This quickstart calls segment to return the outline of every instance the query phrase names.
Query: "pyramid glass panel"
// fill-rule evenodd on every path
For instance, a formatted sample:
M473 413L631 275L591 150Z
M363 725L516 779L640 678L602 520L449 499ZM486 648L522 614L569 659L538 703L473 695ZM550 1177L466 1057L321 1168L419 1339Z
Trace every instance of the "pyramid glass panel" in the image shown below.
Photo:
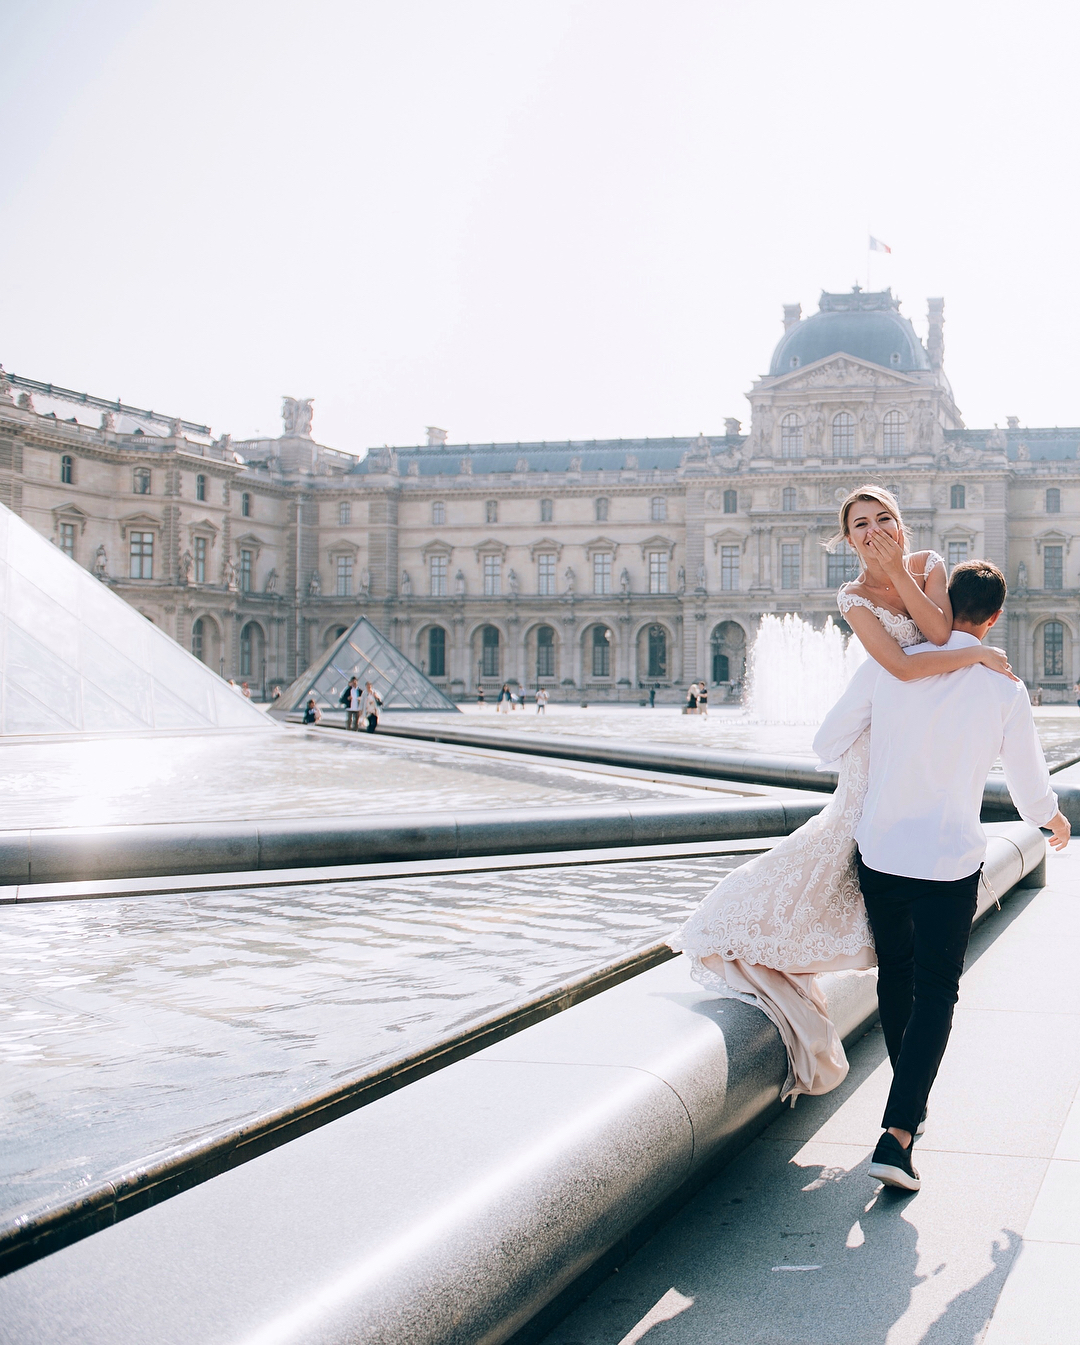
M361 617L332 647L282 694L275 711L279 715L302 710L308 699L313 698L320 707L341 710L340 696L354 675L362 688L368 680L382 699L384 709L459 712L457 706L398 650L366 617Z
M274 729L264 713L230 690L218 676L108 588L5 507L0 504L0 732L4 735L108 734L173 729L210 730L227 727Z

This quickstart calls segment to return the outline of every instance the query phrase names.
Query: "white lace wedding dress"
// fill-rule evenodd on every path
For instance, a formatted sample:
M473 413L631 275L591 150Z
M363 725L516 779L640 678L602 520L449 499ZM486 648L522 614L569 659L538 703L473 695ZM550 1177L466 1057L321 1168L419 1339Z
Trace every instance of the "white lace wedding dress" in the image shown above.
M789 1072L783 1096L828 1093L847 1075L848 1062L815 976L821 972L874 967L876 959L857 876L854 836L868 785L869 729L862 734L842 757L836 791L824 810L769 851L733 871L714 888L684 925L667 942L690 957L694 979L719 995L755 1004L775 1023L788 1050ZM870 608L902 648L926 640L912 619L877 606L843 586L836 597L842 614L857 604ZM925 561L924 576L942 559L931 551Z

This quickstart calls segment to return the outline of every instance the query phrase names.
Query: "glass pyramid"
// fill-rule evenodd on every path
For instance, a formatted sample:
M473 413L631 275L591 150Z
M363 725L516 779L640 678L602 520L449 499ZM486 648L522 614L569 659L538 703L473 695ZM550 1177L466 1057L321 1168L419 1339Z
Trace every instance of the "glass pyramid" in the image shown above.
M279 716L302 710L310 697L323 709L341 710L340 697L352 676L357 676L361 688L370 680L386 709L458 712L458 707L418 669L365 617L360 617L325 654L284 691L273 712Z
M266 716L105 585L4 506L0 505L0 735L69 735L81 732L103 734L185 729L194 731L226 727L272 728Z

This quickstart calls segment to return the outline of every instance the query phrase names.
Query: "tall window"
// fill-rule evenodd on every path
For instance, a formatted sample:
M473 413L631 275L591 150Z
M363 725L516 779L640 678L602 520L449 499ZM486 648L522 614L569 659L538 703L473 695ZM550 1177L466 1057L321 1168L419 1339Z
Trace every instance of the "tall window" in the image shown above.
M74 484L74 469L72 456L66 454L61 456L61 483L66 484Z
M965 486L961 484L956 484L951 487L950 496L950 505L951 509L958 510L966 509L966 493Z
M194 579L197 584L205 584L206 580L208 543L206 538L197 536L194 540Z
M498 502L494 500L488 500L485 505L485 521L489 524L497 523L498 519Z
M430 592L432 596L442 597L448 594L448 557L441 555L432 555L429 560L430 570Z
M796 508L796 491L794 487L785 487L782 492L782 509L786 512L793 512Z
M196 479L196 501L206 501L206 476L203 474L197 474Z
M592 632L592 677L597 678L609 678L611 674L611 631L605 627L595 626Z
M249 678L255 674L254 662L254 649L257 643L258 631L254 623L249 622L242 628L240 636L240 677Z
M608 520L609 500L602 497L595 500L595 516L597 522L605 522Z
M593 590L595 594L610 594L612 590L612 553L594 553L593 560Z
M351 524L351 502L347 501L343 501L339 503L339 526L347 526Z
M72 523L61 523L59 526L59 547L69 558L74 558L75 540L75 525Z
M191 650L194 656L201 661L204 661L204 647L205 633L204 622L202 618L197 618L192 626L192 631Z
M149 494L151 490L151 477L150 468L138 467L133 470L133 493L138 494Z
M498 596L501 592L501 557L488 555L483 557L483 589L485 596Z
M446 632L442 627L434 626L429 630L428 639L428 676L433 677L444 677L446 673Z
M549 678L555 676L555 657L554 630L549 626L541 626L537 632L537 659L536 672L537 678Z
M350 555L338 555L336 559L336 595L341 596L348 596L352 594L354 557Z
M723 545L721 549L721 589L731 591L738 590L740 585L740 548L736 545Z
M781 423L781 457L791 459L803 457L803 429L798 416L794 413L786 414Z
M737 512L738 504L737 490L725 490L723 493L723 512L726 514L733 514Z
M240 560L239 587L242 592L251 592L253 578L252 551L247 549L240 549Z
M834 418L832 424L832 451L834 457L851 458L855 457L855 420L853 415L847 412L839 412Z
M841 542L834 551L827 554L827 585L831 588L837 588L842 584L857 578L860 569L857 555L852 547L846 542Z
M1061 498L1060 489L1056 488L1048 488L1045 494L1045 509L1047 513L1059 513L1061 509Z
M947 546L947 563L950 574L955 566L967 561L967 541L950 541Z
M251 517L251 495L244 491L241 496L241 515L244 517Z
M667 656L666 633L662 626L655 624L649 627L647 638L647 677L652 678L665 679L667 675Z
M486 678L497 678L499 674L499 632L496 627L486 626L482 629L481 644L481 675Z
M1063 547L1059 545L1043 546L1044 566L1044 589L1063 589Z
M1055 677L1064 675L1064 628L1062 622L1050 621L1043 626L1043 654L1044 676Z
M883 421L883 451L885 456L899 456L903 454L905 449L905 429L902 414L897 410L891 410L885 414Z
M556 556L552 554L542 554L537 557L538 569L538 593L542 596L554 596L556 591Z
M540 499L540 522L551 522L553 518L553 500L549 498Z
M669 556L666 551L655 551L649 553L649 593L654 594L668 593L668 570Z
M797 543L781 543L781 588L785 590L798 590L801 585L801 545Z
M724 641L719 627L713 633L711 641L712 683L717 684L730 681L730 666L728 654L724 653Z
M434 501L432 504L432 525L441 526L445 524L446 515L445 508L445 502L441 501Z
M131 532L130 537L130 577L138 579L151 579L153 575L153 532Z
M656 522L666 521L667 516L667 502L665 497L661 496L654 496L651 501L651 521Z

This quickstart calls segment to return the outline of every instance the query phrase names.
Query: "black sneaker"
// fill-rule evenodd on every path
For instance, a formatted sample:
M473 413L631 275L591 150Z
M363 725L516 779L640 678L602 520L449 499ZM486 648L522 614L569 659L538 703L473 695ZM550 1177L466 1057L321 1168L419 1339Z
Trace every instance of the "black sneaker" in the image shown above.
M912 1164L911 1147L904 1149L896 1138L886 1131L878 1142L868 1171L870 1176L878 1179L886 1185L910 1191L919 1191L921 1184L921 1179Z

